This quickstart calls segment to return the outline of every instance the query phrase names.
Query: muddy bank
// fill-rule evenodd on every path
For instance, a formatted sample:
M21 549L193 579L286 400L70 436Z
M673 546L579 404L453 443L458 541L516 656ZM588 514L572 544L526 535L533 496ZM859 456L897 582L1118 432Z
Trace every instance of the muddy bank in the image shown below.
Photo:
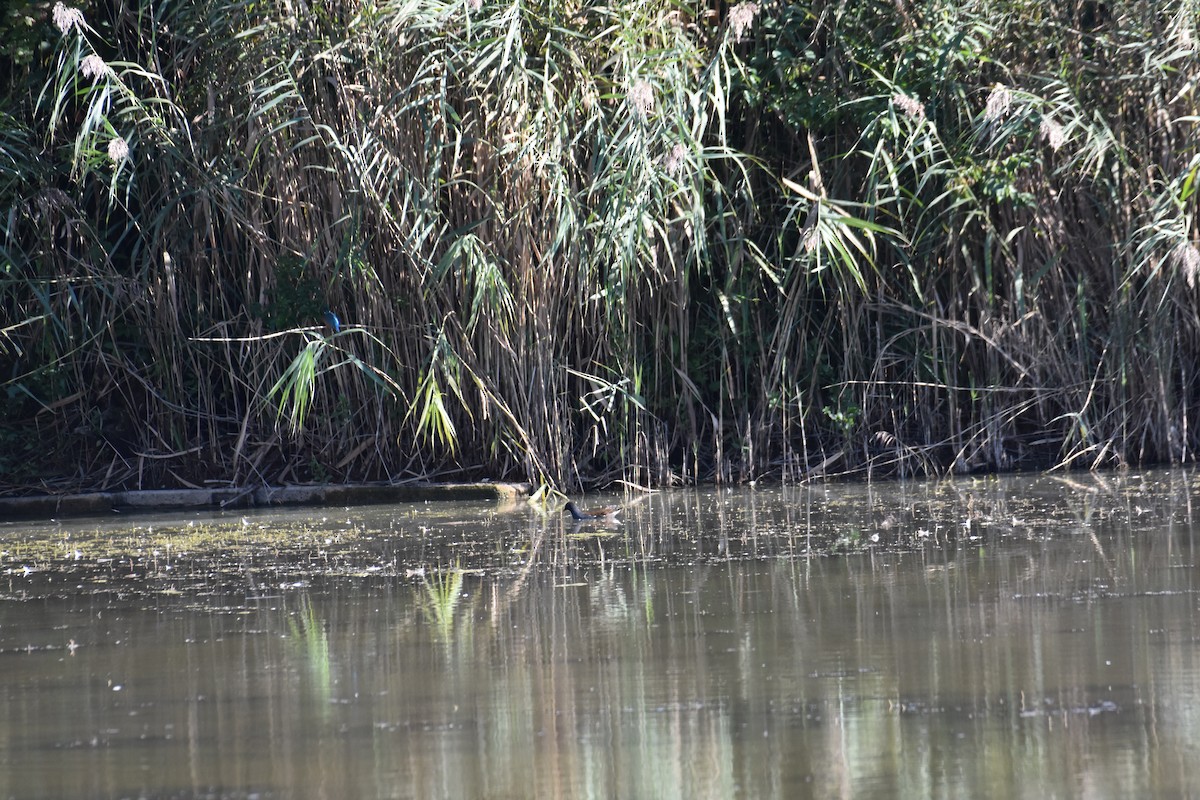
M526 483L499 483L481 482L452 484L356 485L319 485L243 488L143 490L98 493L0 498L0 520L61 518L125 512L188 509L218 510L236 508L299 506L345 506L404 502L503 499L526 496L532 488Z

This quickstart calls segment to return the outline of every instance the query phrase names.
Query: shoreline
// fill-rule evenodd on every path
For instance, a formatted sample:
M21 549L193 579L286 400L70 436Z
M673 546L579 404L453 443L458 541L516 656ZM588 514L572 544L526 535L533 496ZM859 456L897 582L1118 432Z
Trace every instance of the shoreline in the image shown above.
M329 484L202 489L161 489L11 497L0 498L0 521L33 520L51 520L70 517L95 516L147 511L241 509L298 506L349 506L405 502L504 499L529 496L531 484L515 482L477 482L473 483L440 483L391 485L369 484Z

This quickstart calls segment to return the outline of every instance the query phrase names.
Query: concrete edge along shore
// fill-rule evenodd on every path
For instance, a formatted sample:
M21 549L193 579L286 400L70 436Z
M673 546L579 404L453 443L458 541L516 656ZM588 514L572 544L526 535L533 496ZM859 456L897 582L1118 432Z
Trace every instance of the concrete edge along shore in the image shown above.
M510 499L526 496L532 491L528 483L481 483L378 485L306 485L275 487L139 490L60 495L46 495L0 498L0 521L51 519L143 511L191 510L212 510L297 506L345 506L403 502Z

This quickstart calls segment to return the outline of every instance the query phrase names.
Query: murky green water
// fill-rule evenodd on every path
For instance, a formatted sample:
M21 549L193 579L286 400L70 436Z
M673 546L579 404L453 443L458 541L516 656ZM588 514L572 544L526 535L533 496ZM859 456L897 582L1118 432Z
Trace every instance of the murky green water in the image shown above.
M621 524L574 523L526 507L471 504L289 512L282 514L0 526L0 797L667 797L1182 797L1200 795L1200 589L1195 476L1178 471L1141 474L669 493L636 500Z

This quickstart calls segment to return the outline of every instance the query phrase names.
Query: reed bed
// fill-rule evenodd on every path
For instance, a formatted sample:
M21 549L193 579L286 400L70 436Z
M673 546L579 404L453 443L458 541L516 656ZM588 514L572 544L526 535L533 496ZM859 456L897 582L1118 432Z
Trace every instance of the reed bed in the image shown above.
M0 116L0 259L0 492L322 481L513 478L559 487L812 479L834 474L890 475L1194 461L1200 321L1197 311L1197 2L849 1L800 4L447 0L319 4L206 2L170 5L118 2L34 7L42 17L2 23L5 109ZM339 332L321 322L326 309L341 317Z

